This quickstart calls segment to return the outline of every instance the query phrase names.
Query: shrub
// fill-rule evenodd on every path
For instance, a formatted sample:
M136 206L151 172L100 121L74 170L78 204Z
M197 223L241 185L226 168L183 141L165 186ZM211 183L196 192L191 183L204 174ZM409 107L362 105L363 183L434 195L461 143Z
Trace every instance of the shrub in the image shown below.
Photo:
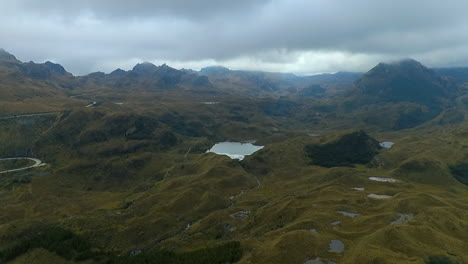
M113 264L125 264L129 263L136 264L144 264L148 263L161 264L221 264L238 262L242 256L242 250L239 242L233 241L234 242L229 242L222 245L211 248L207 248L185 253L176 253L172 251L162 250L158 250L134 256L125 256L115 257L108 263Z
M130 263L139 264L153 263L160 264L224 264L237 262L241 258L243 253L240 242L235 241L226 243L215 247L196 250L195 251L178 253L163 249L158 249L137 255L123 256L99 250L95 251L91 250L92 246L88 241L68 230L54 226L47 226L37 228L30 232L30 235L11 247L5 249L0 252L0 263L6 263L26 253L30 250L38 248L42 248L54 253L67 260L82 261L90 259L101 260L105 260L109 264L126 264Z
M462 162L464 163L459 163L449 167L452 174L457 180L466 185L468 185L468 162Z
M336 141L320 145L308 145L304 148L306 153L312 160L312 164L325 167L350 166L354 164L365 164L371 161L381 148L378 141L370 137L363 131L359 131L351 133L345 135Z
M450 259L444 256L431 256L427 258L425 262L427 264L457 264L454 262Z
M0 252L0 259L4 262L10 261L32 249L39 248L43 248L56 254L68 260L75 259L82 259L83 257L92 255L90 244L85 240L79 236L68 230L66 230L60 227L42 227L37 230L33 231L31 235L15 245Z

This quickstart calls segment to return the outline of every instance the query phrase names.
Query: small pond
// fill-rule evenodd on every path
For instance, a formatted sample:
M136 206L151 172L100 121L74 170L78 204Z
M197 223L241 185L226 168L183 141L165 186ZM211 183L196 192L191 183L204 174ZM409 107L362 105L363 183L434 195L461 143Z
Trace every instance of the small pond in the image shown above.
M347 216L353 218L357 216L359 216L359 214L350 212L342 211L337 211L337 213L339 213L345 216Z
M210 152L215 153L221 155L226 155L230 157L232 159L236 159L240 160L244 159L245 156L250 155L263 148L265 146L257 146L250 143L230 142L221 142L216 144L210 149L206 152Z
M389 199L393 197L389 195L381 195L372 193L368 195L369 198L378 199Z
M399 180L392 178L376 177L369 177L370 180L381 182L387 182L394 183L399 182Z
M336 253L341 253L345 250L345 246L342 241L338 240L331 240L329 246L329 252Z
M388 149L393 148L391 147L395 144L392 142L381 142L380 145L382 148Z

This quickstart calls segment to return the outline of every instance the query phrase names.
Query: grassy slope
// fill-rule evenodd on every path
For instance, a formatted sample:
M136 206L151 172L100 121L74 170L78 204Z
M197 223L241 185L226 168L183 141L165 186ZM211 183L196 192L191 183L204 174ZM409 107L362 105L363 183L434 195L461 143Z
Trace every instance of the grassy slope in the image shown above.
M316 126L302 127L283 117L266 117L248 103L240 105L228 104L221 106L171 102L168 106L130 103L121 107L106 103L98 108L107 113L123 112L136 108L138 112L151 108L156 112L176 108L185 116L195 107L202 121L213 120L203 125L211 125L207 132L219 131L223 138L243 140L262 137L267 147L240 164L222 156L192 152L184 159L187 149L203 139L180 135L183 140L175 147L164 151L149 149L121 155L99 156L98 151L110 145L124 146L129 143L116 138L104 143L83 145L80 155L61 145L54 145L44 153L50 153L45 159L53 165L35 171L30 184L16 184L2 185L0 196L6 206L0 213L0 245L8 245L16 241L12 235L36 222L57 223L80 233L101 247L124 252L135 249L145 250L160 246L183 251L215 245L224 241L239 240L246 250L241 263L303 263L318 256L344 263L420 263L430 254L448 255L455 259L467 261L466 252L468 188L454 180L449 173L448 166L463 160L467 153L466 124L421 127L417 129L392 132L370 133L373 138L397 143L391 150L382 150L372 162L372 167L360 166L353 168L325 168L308 165L310 161L303 152L305 144L325 142L336 136L331 131L320 137L306 135L316 131L330 131L330 127L348 126L338 118L321 119ZM341 239L347 248L342 255L328 252L329 239ZM372 182L367 179L371 176L394 177L403 181L397 184ZM414 214L414 220L397 226L388 224L399 217L397 213ZM38 255L51 261L57 257L32 251L16 261L25 261ZM390 200L376 200L366 197L370 193L394 195ZM226 121L236 116L236 110L240 115L249 116L250 123ZM26 175L19 173L6 176L2 179L11 183ZM339 210L360 213L358 217L352 219L335 212ZM251 211L243 220L230 216L240 211ZM364 192L355 191L350 187L366 187ZM282 133L288 130L301 130L305 133ZM331 223L337 220L343 222L335 228ZM103 167L96 166L96 162L108 164ZM312 228L318 230L318 235L310 232ZM184 229L188 223L194 223L190 228ZM93 125L89 129L102 129Z

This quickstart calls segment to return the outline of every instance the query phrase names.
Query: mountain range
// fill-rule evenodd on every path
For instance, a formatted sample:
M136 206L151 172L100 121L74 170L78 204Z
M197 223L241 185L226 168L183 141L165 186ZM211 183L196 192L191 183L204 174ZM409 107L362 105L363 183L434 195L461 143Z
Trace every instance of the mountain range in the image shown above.
M4 205L0 213L0 263L178 263L301 264L324 263L467 263L466 242L468 235L468 151L467 134L468 94L464 68L430 69L412 59L379 64L365 73L340 72L301 77L293 74L234 70L219 66L204 68L198 71L141 63L128 70L117 69L109 74L98 72L75 77L59 64L22 62L4 50L0 50L0 196ZM219 143L224 146L253 147L258 150L250 154L212 150ZM231 159L242 155L243 160Z

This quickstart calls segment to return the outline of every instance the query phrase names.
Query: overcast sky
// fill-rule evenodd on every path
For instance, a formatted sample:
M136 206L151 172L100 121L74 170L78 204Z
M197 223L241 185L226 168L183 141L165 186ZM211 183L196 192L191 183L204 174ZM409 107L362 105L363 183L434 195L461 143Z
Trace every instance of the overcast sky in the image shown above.
M291 72L305 74L341 71L365 71L379 62L412 57L431 67L456 66L468 66L468 1L464 0L235 0L69 0L0 0L0 46L24 61L42 62L49 60L62 64L67 70L77 75L98 71L110 72L116 68L131 69L137 62L148 61L158 65L165 63L173 67L198 69L212 65L223 65L233 69Z

